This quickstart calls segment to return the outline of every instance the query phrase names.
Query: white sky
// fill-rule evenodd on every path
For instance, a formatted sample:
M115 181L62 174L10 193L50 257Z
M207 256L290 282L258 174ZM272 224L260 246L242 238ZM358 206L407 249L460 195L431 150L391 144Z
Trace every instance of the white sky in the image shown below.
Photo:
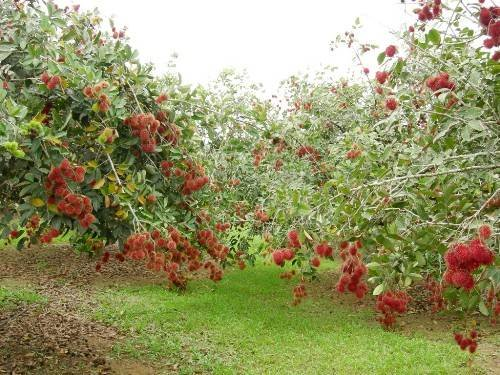
M110 0L80 0L82 10L97 7L105 18L113 16L117 27L127 26L131 44L138 49L142 60L154 63L159 73L165 70L173 52L178 53L177 66L185 82L193 84L200 83L205 84L215 78L221 70L228 67L247 71L253 81L263 83L267 93L276 89L280 81L295 73L318 69L322 64L340 66L342 72L353 66L350 51L330 52L329 43L337 34L348 30L357 16L361 19L366 40L378 44L381 48L396 41L389 32L407 27L402 22L413 22L415 15L407 16L415 6L410 0L408 5L401 4L399 0L254 0L250 1L234 0L144 0L140 1ZM365 64L374 70L376 62L373 54ZM60 5L73 4L73 0L59 0Z

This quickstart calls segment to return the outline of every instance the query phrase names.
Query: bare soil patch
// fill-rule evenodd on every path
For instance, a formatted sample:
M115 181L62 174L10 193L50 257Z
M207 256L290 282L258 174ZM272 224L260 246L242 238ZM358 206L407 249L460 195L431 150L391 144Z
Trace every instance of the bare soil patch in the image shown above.
M12 308L0 310L0 373L11 374L123 374L138 375L159 373L149 365L135 360L118 360L111 358L110 352L114 343L123 338L116 330L85 318L82 309L92 309L94 303L93 295L96 285L117 285L125 283L157 283L162 280L158 275L146 270L143 265L132 262L109 262L100 274L95 271L95 262L86 255L76 254L68 246L56 246L45 248L33 247L20 252L8 249L0 251L0 285L9 286L28 286L47 298L49 302L42 304L22 304Z

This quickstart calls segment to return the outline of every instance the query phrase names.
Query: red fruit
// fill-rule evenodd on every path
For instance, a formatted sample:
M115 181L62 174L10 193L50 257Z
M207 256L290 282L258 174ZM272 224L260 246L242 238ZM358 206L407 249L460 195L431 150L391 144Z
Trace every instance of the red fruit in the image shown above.
M59 76L54 76L50 78L50 79L46 85L49 90L52 90L58 86L61 82L61 80Z
M124 255L121 253L117 253L116 252L115 257L118 261L123 262L125 259Z
M485 224L478 228L479 237L484 240L490 238L492 231L490 226Z
M385 72L377 71L375 75L376 80L381 84L384 84L386 81L389 75L389 73Z
M385 53L387 57L393 57L397 51L397 50L396 46L392 45L390 45L385 49Z
M293 259L295 255L295 253L290 249L284 249L283 252L283 256L285 260L289 260L289 261Z
M274 261L276 265L281 266L283 265L285 261L283 251L279 250L275 250L272 254L273 260Z
M17 238L19 235L19 231L15 230L13 230L9 233L9 237L12 238Z
M40 79L44 84L47 84L49 82L50 78L49 74L46 71L41 74Z
M494 39L490 38L483 40L483 46L488 49L490 49L494 47L495 43Z
M411 33L413 33L415 30L413 26L409 26L409 27L408 31Z
M110 257L110 253L106 251L106 253L105 251L102 257L102 263L106 263L108 262Z
M149 194L147 197L147 201L150 203L152 203L156 202L157 199L155 195L153 194Z
M310 262L313 267L319 267L321 262L319 258L317 257L313 257Z
M492 16L490 10L486 8L481 8L479 16L479 20L482 25L484 26L488 26L490 23L492 19Z
M391 97L392 98L388 98L385 103L385 106L388 110L393 111L397 108L398 104L398 103L396 99Z
M365 67L363 69L363 73L365 74L369 74L370 71L369 68Z
M155 101L158 104L160 104L168 99L168 96L166 94L163 94L159 95Z
M478 343L474 341L470 343L469 348L469 352L471 353L475 353L477 349L478 344L476 344Z

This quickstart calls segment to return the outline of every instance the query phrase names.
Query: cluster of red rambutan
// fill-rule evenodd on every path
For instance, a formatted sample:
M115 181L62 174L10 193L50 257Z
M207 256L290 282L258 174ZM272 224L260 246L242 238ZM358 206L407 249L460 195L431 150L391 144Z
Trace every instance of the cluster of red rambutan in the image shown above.
M340 256L343 260L343 264L341 268L342 274L336 286L337 291L343 293L347 290L355 294L357 298L363 298L368 289L367 284L360 279L367 273L367 269L361 259L361 255L358 250L363 246L359 240L350 245L347 241L340 242Z
M478 343L477 344L478 334L476 330L471 330L467 338L464 334L459 333L455 333L454 336L455 342L460 346L461 350L466 350L468 349L470 353L475 353L477 349Z
M443 297L443 286L435 280L429 277L426 281L425 287L430 293L429 302L431 303L433 312L437 312L443 310L445 306L445 301Z
M254 212L255 218L258 220L263 223L268 221L269 219L269 217L267 213L261 208L256 208Z
M293 297L294 295L293 305L297 305L297 304L301 303L303 297L304 299L307 295L307 292L304 284L303 283L299 283L301 284L296 285L293 290Z
M230 249L226 246L219 242L213 231L209 230L200 230L197 235L198 242L207 249L208 254L213 258L219 260L224 260L226 259Z
M297 156L302 157L306 156L309 160L313 161L317 161L321 159L321 157L318 151L311 146L305 145L300 147L299 147L296 152Z
M90 198L84 195L78 195L70 193L65 195L63 199L58 202L57 207L58 211L66 215L79 220L80 225L84 228L88 228L96 219L92 213L93 207Z
M170 161L163 160L160 164L161 172L167 178L171 176L171 169L174 165L174 163Z
M147 259L148 261L146 265L149 269L159 271L164 269L171 284L180 287L185 287L187 280L183 273L185 268L190 272L197 271L202 267L200 251L194 247L186 237L182 236L180 232L175 228L169 226L167 235L163 235L158 229L151 232L146 232L133 234L128 237L124 245L124 256L130 259L139 260ZM182 267L184 263L186 266Z
M157 143L156 138L157 133L160 126L160 122L155 118L153 114L150 113L146 114L139 114L129 117L124 120L124 124L128 126L132 129L132 134L140 139L141 147L142 151L147 153L151 153L155 152L156 147Z
M382 316L378 318L379 321L384 327L389 328L395 324L397 313L401 314L407 311L407 306L411 299L406 292L402 291L388 291L381 294L377 297L376 306L376 310L382 314Z
M489 49L500 46L500 20L497 19L500 17L500 7L494 7L486 8L482 7L480 10L479 17L480 24L485 28L485 33L488 37L483 42L484 47ZM493 56L494 61L498 61L500 57L500 51L496 51Z
M205 175L205 169L200 165L198 165L189 160L185 160L184 163L187 167L187 171L184 171L178 168L174 169L174 174L178 177L183 177L184 181L180 192L184 195L188 195L203 188L209 181L209 177Z
M81 166L74 167L67 159L63 159L59 166L52 168L48 175L44 185L49 195L47 202L49 204L57 204L58 211L66 215L79 220L80 225L84 228L88 228L95 220L95 217L92 213L93 209L91 201L87 196L74 194L69 191L66 179L79 183L84 182L85 172L85 168Z
M487 229L482 229L482 233L483 237L479 237L472 240L468 243L461 243L455 244L445 253L444 257L447 267L446 271L443 278L446 283L467 290L471 290L475 284L473 272L483 265L489 265L493 263L494 259L494 254L483 241L491 235L491 231L487 231Z
M49 230L40 237L41 244L42 243L48 243L52 242L52 240L60 234L59 230L55 228L52 228Z
M61 84L61 80L60 76L54 75L56 76L50 76L46 71L41 74L40 79L46 86L49 90L53 90L54 89Z
M32 236L34 232L38 229L40 224L40 220L41 220L39 215L35 214L36 215L31 216L25 226L26 230L28 236Z
M94 86L86 86L83 90L83 94L88 98L98 98L98 107L100 112L107 112L109 109L111 103L109 97L105 94L100 92L104 89L109 88L109 82L103 81Z
M315 253L321 257L332 257L333 255L333 248L326 243L327 242L323 242L315 246Z
M413 11L418 15L418 19L423 22L432 20L435 18L439 17L442 11L441 4L441 0L433 0L433 2L431 3L425 4L422 8L418 8Z
M427 87L428 87L434 92L438 91L443 89L454 90L456 86L455 83L449 80L449 74L445 72L442 72L437 75L429 78L428 78L426 82ZM439 96L439 92L435 94Z
M285 261L289 260L288 261L292 260L295 256L295 255L294 251L288 248L281 248L283 249L278 249L274 251L273 250L272 256L274 263L279 266L283 266L285 262Z
M215 224L215 229L220 232L224 232L230 228L231 226L231 224L229 223L219 223L219 222Z

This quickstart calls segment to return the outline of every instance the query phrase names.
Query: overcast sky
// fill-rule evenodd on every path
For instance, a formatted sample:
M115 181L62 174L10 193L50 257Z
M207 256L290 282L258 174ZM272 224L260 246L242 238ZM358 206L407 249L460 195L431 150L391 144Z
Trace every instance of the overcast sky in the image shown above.
M357 16L361 19L366 40L379 44L381 48L397 40L389 33L405 27L416 18L409 15L415 6L411 1L408 5L401 4L400 0L309 0L305 1L287 0L254 0L250 1L236 0L147 0L135 1L113 0L81 0L80 4L83 9L98 7L103 17L113 17L117 27L127 26L131 44L140 51L141 60L154 63L159 73L165 70L173 52L178 54L177 67L186 83L206 83L216 77L221 70L227 67L247 70L251 80L263 83L268 92L274 91L279 82L294 73L317 69L322 65L337 65L344 71L353 66L349 51L330 52L329 43L337 34L348 30ZM374 58L369 58L365 65L374 67ZM60 4L67 5L75 2L59 0Z

